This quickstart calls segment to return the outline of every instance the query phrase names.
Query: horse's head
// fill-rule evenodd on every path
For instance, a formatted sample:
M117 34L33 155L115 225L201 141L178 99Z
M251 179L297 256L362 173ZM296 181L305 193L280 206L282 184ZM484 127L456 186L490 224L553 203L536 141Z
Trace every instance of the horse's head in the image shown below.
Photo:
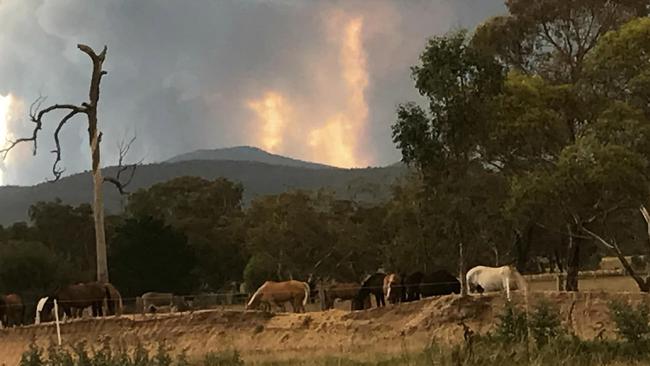
M392 304L396 303L400 301L402 297L402 282L400 276L394 273L389 275L385 279L385 292L387 300Z

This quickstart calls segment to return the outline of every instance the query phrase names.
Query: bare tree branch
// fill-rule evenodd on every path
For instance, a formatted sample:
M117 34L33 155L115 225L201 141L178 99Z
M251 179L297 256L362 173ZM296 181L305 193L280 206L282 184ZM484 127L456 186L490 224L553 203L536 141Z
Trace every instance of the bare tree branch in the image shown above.
M105 183L111 183L117 188L121 195L129 194L126 189L131 182L135 174L138 165L139 165L144 161L142 159L132 164L125 165L124 162L131 148L132 144L136 141L137 137L135 134L128 142L121 140L118 144L119 157L116 175L113 177L104 177L103 179ZM123 174L128 173L124 180Z
M51 151L56 157L55 161L53 165L52 171L55 178L54 180L58 180L61 176L65 169L59 169L58 165L61 160L61 148L59 135L61 130L68 121L77 114L80 113L78 110L73 110L65 116L59 123L55 131L54 135L55 145L55 149Z
M43 125L43 119L48 113L59 110L65 110L70 111L59 122L54 134L55 146L55 150L52 150L56 157L52 170L54 177L51 181L55 181L59 179L64 171L63 169L59 169L58 165L61 160L61 149L59 137L60 132L65 125L71 118L80 113L86 113L86 108L68 104L56 104L43 109L41 107L47 97L40 96L30 105L29 114L30 121L35 124L32 135L28 137L19 138L10 142L8 146L0 150L0 154L3 154L3 159L7 157L10 151L18 145L24 142L33 142L33 154L36 155L37 151L37 144L38 134Z
M617 257L625 269L628 273L635 281L639 287L642 292L648 292L650 289L650 283L645 279L641 278L636 272L627 260L616 242L614 241L610 243L603 238L597 234L582 226L579 228L584 232L588 234L594 239L601 244L612 251Z

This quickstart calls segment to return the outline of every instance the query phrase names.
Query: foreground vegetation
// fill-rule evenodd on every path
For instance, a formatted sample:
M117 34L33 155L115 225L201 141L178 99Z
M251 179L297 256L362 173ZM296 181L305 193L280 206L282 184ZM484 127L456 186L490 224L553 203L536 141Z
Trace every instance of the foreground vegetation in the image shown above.
M571 334L570 330L562 326L558 310L551 304L542 302L535 306L527 315L523 309L508 305L498 317L498 323L492 332L482 335L474 334L469 328L465 328L465 343L452 347L439 345L434 341L421 352L403 352L395 356L380 355L361 359L350 356L333 356L309 359L274 361L245 362L237 351L216 353L212 352L196 358L189 358L185 352L177 352L161 343L152 354L139 344L134 350L112 349L108 342L96 350L89 350L85 343L78 344L70 349L61 349L53 345L46 350L33 345L23 355L20 366L212 366L267 365L285 366L294 365L374 365L532 365L621 365L650 364L650 315L647 305L643 304L635 308L626 303L614 302L610 304L610 314L616 326L618 340L605 340L599 335L593 340L582 340Z

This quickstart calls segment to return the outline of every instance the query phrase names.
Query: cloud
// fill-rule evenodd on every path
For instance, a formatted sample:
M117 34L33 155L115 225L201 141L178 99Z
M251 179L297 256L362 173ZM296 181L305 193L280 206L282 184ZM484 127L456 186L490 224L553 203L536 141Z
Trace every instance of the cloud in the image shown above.
M382 165L400 159L389 137L396 104L417 98L409 72L429 37L461 25L471 25L503 10L502 0L415 0L406 2L383 0L333 0L311 1L285 0L197 0L185 2L172 0L57 0L3 0L0 4L0 95L10 94L27 105L40 94L48 95L48 102L80 103L86 99L91 62L75 46L82 42L98 48L108 44L107 75L103 81L100 114L105 164L115 163L117 156L116 142L128 132L137 132L138 140L132 152L134 158L146 157L147 161L159 161L190 150L248 144L301 158L348 166L362 164ZM51 169L52 128L49 124L42 132L39 155L15 154L4 175L8 183L33 184L48 176ZM64 163L69 173L89 169L87 133L82 120L77 120L64 131ZM7 126L15 136L29 131L30 123L19 119ZM269 112L279 108L280 125L274 127L260 115ZM269 107L265 101L274 93L280 97ZM265 131L271 137L268 141L260 135Z

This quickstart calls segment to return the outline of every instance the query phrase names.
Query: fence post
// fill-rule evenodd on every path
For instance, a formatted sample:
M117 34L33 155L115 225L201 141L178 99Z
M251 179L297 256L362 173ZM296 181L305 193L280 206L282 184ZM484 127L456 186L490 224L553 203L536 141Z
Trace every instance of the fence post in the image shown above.
M56 299L54 299L54 303L55 321L57 334L58 344L60 346L62 345L60 328L59 315L58 308L58 304Z
M564 284L565 284L564 280L564 276L561 272L556 275L556 285L557 291L564 291Z

